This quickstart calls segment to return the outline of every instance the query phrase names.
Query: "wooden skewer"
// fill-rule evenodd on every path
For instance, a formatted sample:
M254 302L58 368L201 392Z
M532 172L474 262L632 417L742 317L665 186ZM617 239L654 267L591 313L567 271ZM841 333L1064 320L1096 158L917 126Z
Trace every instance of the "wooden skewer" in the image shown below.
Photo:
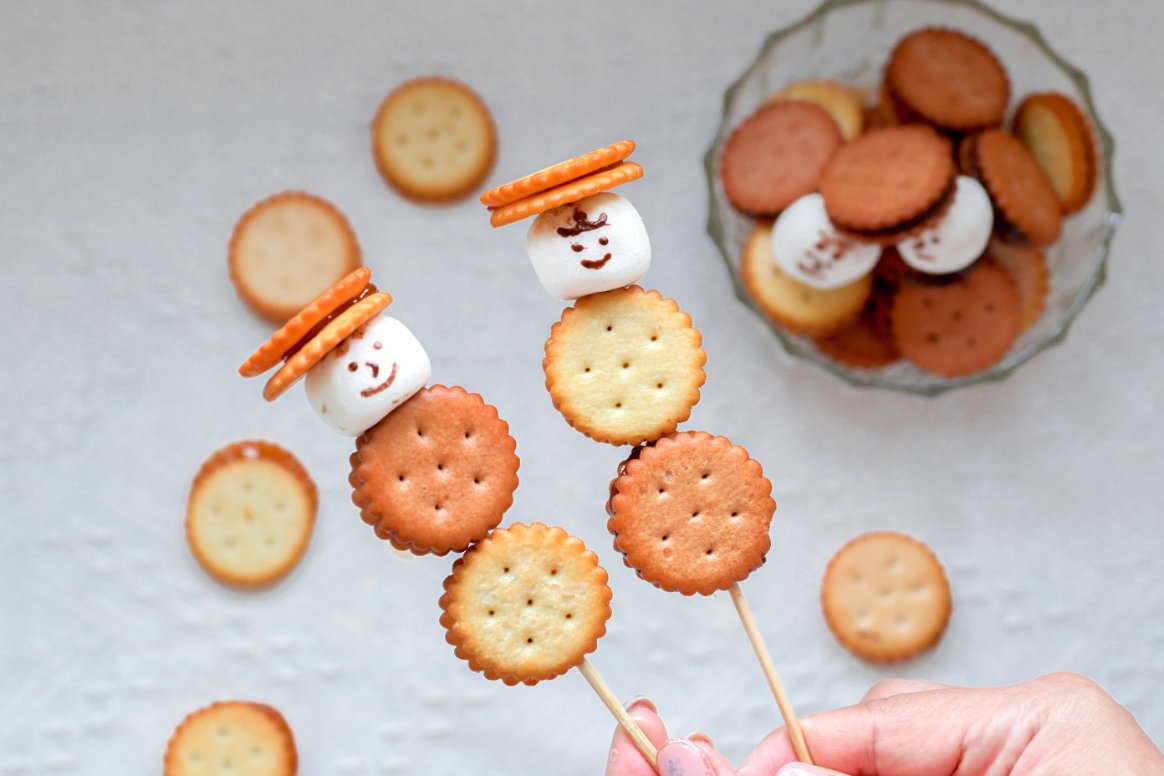
M630 737L644 757L648 760L652 767L657 769L657 750L602 678L598 672L585 657L579 667L580 671L597 694Z
M786 725L792 745L799 760L807 764L814 764L801 727L758 628L749 606L738 583L734 583L730 589L730 595L776 701L777 705Z

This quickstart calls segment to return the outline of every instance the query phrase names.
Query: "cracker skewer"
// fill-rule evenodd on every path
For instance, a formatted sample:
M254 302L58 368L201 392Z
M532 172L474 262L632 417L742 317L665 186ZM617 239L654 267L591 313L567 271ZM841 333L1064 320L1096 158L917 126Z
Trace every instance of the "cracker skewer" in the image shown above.
M738 614L775 699L788 731L790 740L799 760L808 764L814 764L803 731L782 683L742 590L737 582L731 585L729 592Z
M581 673L629 736L634 743L653 768L657 768L657 750L627 711L591 663L584 658L577 668Z

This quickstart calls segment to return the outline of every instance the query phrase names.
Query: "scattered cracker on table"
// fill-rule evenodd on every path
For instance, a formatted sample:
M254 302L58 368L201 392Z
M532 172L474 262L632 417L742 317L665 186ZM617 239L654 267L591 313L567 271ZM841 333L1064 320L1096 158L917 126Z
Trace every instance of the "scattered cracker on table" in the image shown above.
M872 290L872 275L866 275L849 284L833 289L816 289L785 274L778 266L773 255L770 223L759 223L745 242L741 268L741 281L755 303L772 321L794 333L818 336L825 336L854 321L861 313Z
M521 683L530 685L553 678L580 664L586 655L596 649L598 639L605 634L612 595L606 571L598 564L598 557L579 540L559 528L537 523L527 525L518 523L496 530L455 561L451 575L446 579L440 603L447 641L455 647L455 654L489 679L499 679L510 685Z
M518 479L519 460L515 453L516 444L505 421L479 396L461 388L433 385L419 392L358 438L356 450L351 457L352 501L361 509L361 517L396 548L418 554L460 552L498 525L512 502Z
M637 444L664 436L689 417L692 408L698 401L705 378L703 367L706 360L700 333L692 327L690 316L657 292L632 286L582 297L573 306L564 310L560 321L554 324L545 346L544 371L551 400L570 425L595 440L615 444Z
M943 567L928 546L913 538L896 532L874 532L857 537L840 549L830 562L824 575L821 593L822 608L827 624L841 644L858 656L871 661L894 661L910 658L936 645L947 625L951 610L950 588Z
M771 482L764 476L761 465L729 440L702 432L681 432L637 449L620 467L618 477L611 483L608 529L615 535L614 546L642 578L669 592L709 595L741 581L762 564L771 545L769 527L777 504L771 497Z
M446 78L425 77L406 82L390 93L380 106L372 125L372 144L375 161L384 179L406 197L426 203L450 202L468 196L478 188L491 170L496 155L497 141L492 116L482 100L464 84Z
M193 481L186 514L186 536L194 556L208 573L226 584L254 587L270 584L285 576L298 562L306 550L313 530L318 500L316 487L306 470L290 452L270 442L241 440L217 451L205 462Z
M239 219L229 244L228 265L231 279L243 300L260 315L277 324L283 324L333 284L359 267L362 261L360 249L353 231L344 215L334 205L319 197L301 192L285 192L268 198L256 204Z
M169 742L164 757L164 776L296 776L298 763L297 752L292 732L282 715L272 707L254 702L228 701L214 703L190 714L178 725Z

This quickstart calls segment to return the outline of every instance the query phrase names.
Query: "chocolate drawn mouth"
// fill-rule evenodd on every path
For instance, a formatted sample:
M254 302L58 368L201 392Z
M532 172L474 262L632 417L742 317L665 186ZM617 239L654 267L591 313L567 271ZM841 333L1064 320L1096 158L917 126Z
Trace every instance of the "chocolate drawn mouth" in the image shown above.
M398 363L394 362L390 373L386 380L376 386L361 390L360 395L363 397L370 397L388 388L393 383L397 373Z
M594 260L584 259L580 262L583 267L589 269L601 269L612 257L612 253L606 253L602 259Z

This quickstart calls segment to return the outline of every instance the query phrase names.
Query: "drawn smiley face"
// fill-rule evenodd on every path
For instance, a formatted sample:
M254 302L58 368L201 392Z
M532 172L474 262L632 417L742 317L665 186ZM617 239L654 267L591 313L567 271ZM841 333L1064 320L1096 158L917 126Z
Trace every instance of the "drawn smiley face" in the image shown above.
M324 421L340 433L355 436L375 424L423 387L431 376L431 364L424 349L408 329L396 319L382 315L369 322L352 334L309 371L306 380L306 389L309 402Z
M589 294L621 287L637 281L649 268L650 244L643 222L630 202L609 191L543 213L533 222L527 235L527 249L536 272L546 290L561 299L572 299Z

